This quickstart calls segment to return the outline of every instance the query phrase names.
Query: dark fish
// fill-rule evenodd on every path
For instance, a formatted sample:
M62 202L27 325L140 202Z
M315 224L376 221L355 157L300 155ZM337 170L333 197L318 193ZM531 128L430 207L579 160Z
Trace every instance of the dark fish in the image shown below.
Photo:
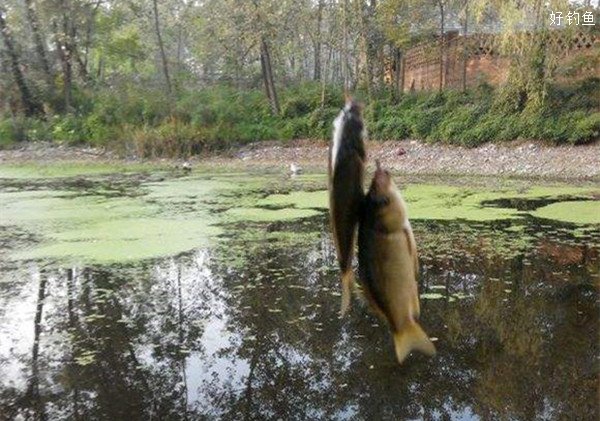
M363 183L364 179L364 164L366 157L364 143L364 125L362 119L360 106L349 99L343 109L335 120L333 137L329 150L329 164L328 168L329 184L330 219L339 264L341 272L342 290L342 299L341 310L342 316L348 310L350 303L351 291L354 281L352 266L355 239L360 207L364 197Z
M387 321L392 332L397 360L400 364L412 350L418 350L429 355L435 355L435 347L417 321L420 313L418 289L416 278L418 274L418 260L415 240L407 214L406 205L389 173L381 168L377 161L377 168L369 190L365 198L359 224L358 247L359 273L366 298L378 316Z

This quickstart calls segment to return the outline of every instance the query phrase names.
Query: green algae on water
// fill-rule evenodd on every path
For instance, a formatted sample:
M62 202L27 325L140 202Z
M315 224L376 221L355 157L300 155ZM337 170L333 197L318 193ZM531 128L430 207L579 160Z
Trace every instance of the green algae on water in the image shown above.
M532 215L539 218L549 219L577 224L600 224L600 201L590 200L585 201L568 201L555 203L539 208L531 213Z
M108 162L67 162L51 163L47 164L26 162L27 163L4 165L0 165L0 178L15 179L63 178L81 176L88 176L121 173L136 173L152 171L172 169L172 166L156 164L144 163Z
M410 219L419 220L450 220L463 219L469 221L478 221L482 222L505 219L514 219L523 217L526 213L513 208L506 208L494 206L487 206L483 203L496 200L513 198L532 199L544 198L548 199L553 198L558 199L571 196L590 197L594 194L594 190L587 187L550 186L532 187L524 191L504 189L491 191L485 191L481 189L469 189L457 186L422 184L412 184L401 190L407 204ZM256 205L261 206L291 207L299 209L328 209L327 190L316 191L296 191L286 194L274 194L258 201Z
M167 183L163 189L150 184L147 194L133 197L107 197L95 195L78 196L69 191L41 191L0 193L2 208L0 215L0 225L25 229L41 238L41 242L30 244L11 254L14 259L33 259L52 258L64 260L80 260L98 262L114 262L172 255L195 248L208 246L211 238L222 232L215 225L217 221L208 208L193 202L188 213L172 207L190 194L211 198L227 186L219 182L206 182L203 186L203 180L195 180L189 183L182 182L179 189Z
M327 191L322 189L322 175L292 179L255 174L221 172L217 174L195 174L178 178L172 177L160 182L147 180L130 186L126 196L116 194L106 195L96 191L75 191L54 182L45 187L37 181L32 187L43 190L22 191L6 190L0 193L0 224L9 230L26 231L40 241L23 247L9 255L19 259L41 258L74 259L101 262L113 262L171 255L211 244L214 237L230 229L237 237L243 232L256 231L256 243L267 240L285 243L288 237L306 229L290 222L323 215L328 208ZM570 201L548 205L528 213L513 208L488 205L489 201L518 197L569 199L572 195L595 197L589 188L535 187L526 190L469 188L434 184L409 184L402 192L408 204L410 218L416 220L475 221L516 220L530 214L537 217L584 224L600 223L598 201ZM147 166L75 165L44 168L48 177L62 177L159 168ZM278 234L264 234L264 223L286 222L277 226ZM0 166L0 175L15 170L12 166ZM524 234L520 224L505 229ZM536 241L529 235L519 235L521 242ZM320 221L310 232L318 232L322 229ZM33 169L17 168L23 176ZM518 250L511 238L511 250ZM308 219L298 223L313 223ZM45 174L38 169L35 174ZM426 236L421 242L428 243Z
M106 263L111 262L125 261L171 255L195 248L209 246L211 238L220 233L219 229L201 220L190 221L158 218L140 218L98 222L88 228L71 230L49 235L44 243L15 253L14 257L21 259L52 258L82 260Z
M315 216L320 214L320 212L315 210L309 209L283 208L284 209L269 209L253 207L254 208L234 208L230 209L224 213L224 216L228 222L240 221L261 222L267 222L284 221Z
M288 194L274 194L258 201L256 205L260 206L294 207L301 209L328 209L327 191L319 190L317 191L295 191Z

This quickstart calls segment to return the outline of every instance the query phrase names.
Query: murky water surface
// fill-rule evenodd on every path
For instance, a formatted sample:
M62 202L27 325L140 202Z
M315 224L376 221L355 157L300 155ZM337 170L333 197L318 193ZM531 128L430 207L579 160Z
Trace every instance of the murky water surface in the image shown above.
M356 296L349 317L338 319L340 295L333 246L328 232L324 175L307 175L292 180L280 175L226 173L184 175L166 171L108 174L83 168L64 176L36 178L34 172L0 171L0 285L0 419L367 419L598 419L600 191L597 186L529 186L523 182L426 180L397 177L408 202L421 259L422 324L435 341L439 353L434 359L412 354L402 367L396 364L388 330Z

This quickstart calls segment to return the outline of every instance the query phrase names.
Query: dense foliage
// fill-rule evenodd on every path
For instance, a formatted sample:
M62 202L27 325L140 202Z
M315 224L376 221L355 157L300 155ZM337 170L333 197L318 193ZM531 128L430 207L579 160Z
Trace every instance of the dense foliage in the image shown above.
M555 75L562 75L597 64L600 55L597 50L580 63L571 62L568 69L561 69L551 46L544 42L549 10L598 10L591 2L482 0L217 0L198 2L186 0L5 0L0 6L0 146L22 141L47 141L108 145L143 156L184 155L224 148L257 140L324 139L330 135L332 121L341 104L344 90L350 90L364 103L371 139L414 139L472 146L485 142L518 139L540 139L558 143L583 143L598 138L600 130L599 84L597 78L559 86ZM503 37L527 29L539 34L516 48L506 47L502 54L512 58L508 84L495 88L463 80L463 92L447 90L440 77L439 92L403 93L398 85L399 65L388 66L414 44L428 39L435 57L444 57L445 43L436 41L450 28L465 33L492 31ZM385 80L386 72L394 72L392 82ZM439 75L443 73L443 60L439 60Z
M331 135L332 122L342 102L340 91L334 88L325 90L325 102L321 105L321 85L314 83L307 83L298 87L281 90L281 113L273 116L267 99L261 90L237 90L223 85L187 93L173 104L158 92L154 94L131 87L117 95L107 92L89 99L82 97L79 112L61 116L57 115L44 120L22 116L15 120L7 119L0 123L0 138L10 141L50 141L112 146L140 156L186 155L230 147L258 140L287 140L301 138L325 139ZM507 99L487 85L465 92L450 91L404 95L397 99L385 94L371 100L359 92L358 97L363 99L370 138L376 140L421 139L426 141L471 146L488 142L521 139L540 139L555 143L583 143L597 139L600 134L600 97L594 93L600 92L600 79L591 79L570 87L551 87L546 107L534 111L506 106Z

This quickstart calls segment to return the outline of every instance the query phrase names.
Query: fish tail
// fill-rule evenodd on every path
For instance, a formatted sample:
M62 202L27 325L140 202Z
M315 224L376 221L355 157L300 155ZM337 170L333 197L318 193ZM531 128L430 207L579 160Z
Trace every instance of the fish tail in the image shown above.
M412 350L418 350L430 356L435 355L436 351L435 347L428 336L416 321L410 321L403 326L400 330L394 333L393 337L396 355L398 362L401 364Z
M352 269L351 269L343 273L342 274L341 280L342 284L342 295L341 308L340 312L343 317L350 308L352 287L354 286L354 274Z

